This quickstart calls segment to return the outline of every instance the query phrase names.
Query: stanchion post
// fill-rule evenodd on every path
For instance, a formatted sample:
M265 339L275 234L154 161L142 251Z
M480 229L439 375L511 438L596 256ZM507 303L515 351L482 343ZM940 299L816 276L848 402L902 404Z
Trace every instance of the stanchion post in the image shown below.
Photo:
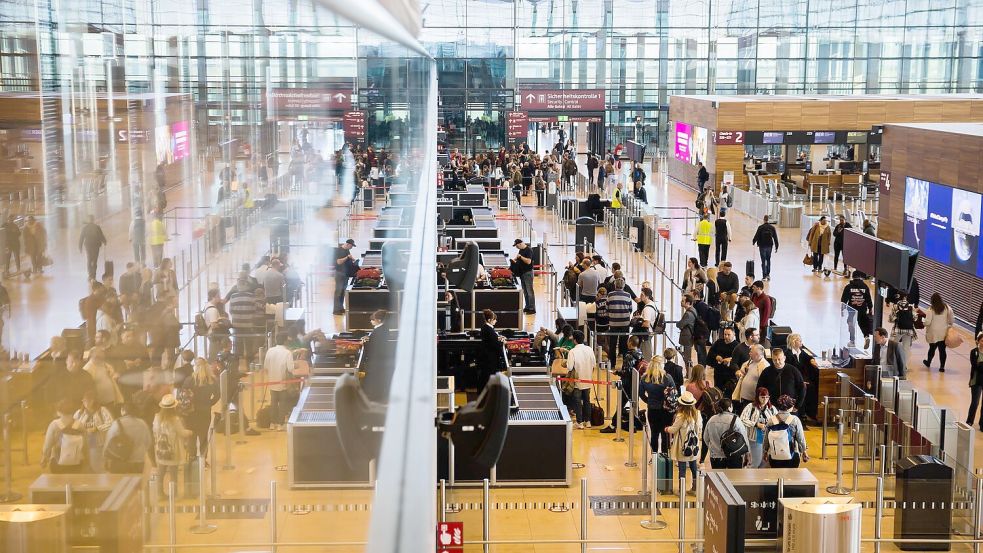
M169 540L169 545L173 546L177 545L176 512L175 504L176 490L176 484L172 478L168 485L168 518ZM175 553L176 549L173 547L170 548L171 553Z
M704 473L701 468L697 473L696 486L696 505L695 528L696 537L697 541L694 545L694 553L702 553L704 549L703 544L704 532L703 534L704 507L703 503L704 499Z
M645 451L650 441L651 435L647 419L643 427L643 442L641 445L641 457L642 457L640 466L641 468L641 481L638 493L640 495L644 495L648 493L648 486L647 482L648 476L648 464L645 458Z
M884 497L884 478L879 476L876 480L875 505L874 538L879 541L874 542L874 553L880 553L881 547L882 529L882 525Z
M222 468L225 470L232 470L236 467L232 463L232 449L231 420L229 414L229 402L230 398L229 389L229 376L227 368L220 373L220 395L222 403L222 411L225 434L225 463Z
M823 414L821 432L821 450L820 459L826 460L827 433L828 421L828 413L829 397L824 395L822 406L823 408Z
M653 473L649 483L649 517L639 523L641 527L650 530L661 530L666 528L667 522L658 520L657 475L656 470L658 453L653 451L651 457L651 461Z
M206 502L205 479L205 460L204 456L201 452L197 458L198 472L199 476L198 513L198 520L197 524L191 527L190 532L194 534L209 534L217 530L217 526L209 523L206 518Z
M438 500L439 498L438 521L441 523L446 522L446 479L440 479L439 486L439 493Z
M214 426L209 431L209 439L208 443L209 447L209 456L211 459L212 464L209 470L210 476L210 491L213 498L217 498L221 496L217 486L217 472L216 468L218 464L214 434Z
M683 540L685 537L685 530L686 518L685 514L686 492L686 486L685 471L682 470L679 479L679 493L678 516L678 522L677 535L679 540ZM685 553L685 548L683 542L681 541L678 544L678 553Z
M490 539L490 511L491 507L490 500L490 484L489 479L485 478L482 484L482 538L485 543L483 545L483 549L484 553L487 553L491 550L489 544L487 543Z
M587 553L588 525L589 499L588 490L588 483L587 478L581 478L580 524L580 533L581 553Z
M980 553L981 546L980 541L983 536L983 478L981 478L979 470L977 470L974 476L975 491L974 504L974 524L973 522L974 534L974 553Z
M860 427L860 423L854 423L853 428L854 437L853 442L854 442L853 449L853 476L852 491L856 493L859 489L860 455L859 457L860 449L859 445Z
M836 485L826 487L826 492L836 495L848 495L851 491L843 486L843 456L844 434L843 410L840 410L840 419L838 423L838 428L837 433L838 439L836 469Z
M270 502L269 506L270 520L270 533L271 553L277 553L277 512L278 508L277 497L277 484L275 480L270 480Z
M616 426L616 435L613 441L616 442L624 442L625 440L622 436L623 399L624 393L619 385L618 390L617 399Z
M22 400L20 403L21 425L22 450L23 458L23 462L25 465L29 465L28 442L27 415L27 410L26 401Z
M634 441L635 427L634 423L637 416L638 404L638 372L632 367L632 381L633 385L632 396L632 400L630 408L630 419L628 422L629 427L628 432L628 459L624 466L634 468L637 464L634 457Z
M12 458L10 434L9 430L10 422L9 414L5 413L2 419L2 433L4 445L5 481L5 491L0 497L0 503L7 503L17 501L21 499L22 495L12 490ZM22 422L26 425L26 420Z

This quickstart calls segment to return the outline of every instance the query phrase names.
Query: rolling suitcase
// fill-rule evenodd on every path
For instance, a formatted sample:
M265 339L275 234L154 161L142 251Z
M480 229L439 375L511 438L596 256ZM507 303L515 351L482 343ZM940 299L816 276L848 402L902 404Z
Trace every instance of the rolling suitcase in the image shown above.
M755 273L755 262L752 258L751 260L746 260L745 275L752 275L752 277Z
M655 467L654 467L656 482L656 486L659 493L667 494L673 492L673 462L667 454L659 452L656 456ZM658 449L662 449L661 434L658 441Z

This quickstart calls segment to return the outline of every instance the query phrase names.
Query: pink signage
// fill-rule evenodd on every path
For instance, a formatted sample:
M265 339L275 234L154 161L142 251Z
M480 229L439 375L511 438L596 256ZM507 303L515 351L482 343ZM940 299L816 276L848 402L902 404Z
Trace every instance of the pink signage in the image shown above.
M187 121L181 121L171 125L171 131L173 143L173 159L175 161L187 158L190 154L189 133L188 129L189 125Z
M674 129L675 153L674 151L675 159L688 163L691 163L691 126L684 123L676 122Z

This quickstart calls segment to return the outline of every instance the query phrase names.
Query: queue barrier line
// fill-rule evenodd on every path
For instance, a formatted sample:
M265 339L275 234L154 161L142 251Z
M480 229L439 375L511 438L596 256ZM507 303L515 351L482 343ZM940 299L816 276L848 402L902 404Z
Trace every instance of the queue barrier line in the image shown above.
M556 377L556 381L569 382L586 383L591 384L598 385L613 386L615 381L610 382L602 381L591 380L581 379L574 379L562 377Z

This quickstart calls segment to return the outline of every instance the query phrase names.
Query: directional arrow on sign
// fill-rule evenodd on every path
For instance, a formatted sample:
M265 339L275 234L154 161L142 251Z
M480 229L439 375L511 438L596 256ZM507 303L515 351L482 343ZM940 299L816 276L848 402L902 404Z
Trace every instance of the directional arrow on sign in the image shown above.
M531 93L526 96L527 101L532 102L534 99L535 101L535 95Z
M343 102L346 98L347 96L342 93L338 93L333 96L333 98L339 103Z

